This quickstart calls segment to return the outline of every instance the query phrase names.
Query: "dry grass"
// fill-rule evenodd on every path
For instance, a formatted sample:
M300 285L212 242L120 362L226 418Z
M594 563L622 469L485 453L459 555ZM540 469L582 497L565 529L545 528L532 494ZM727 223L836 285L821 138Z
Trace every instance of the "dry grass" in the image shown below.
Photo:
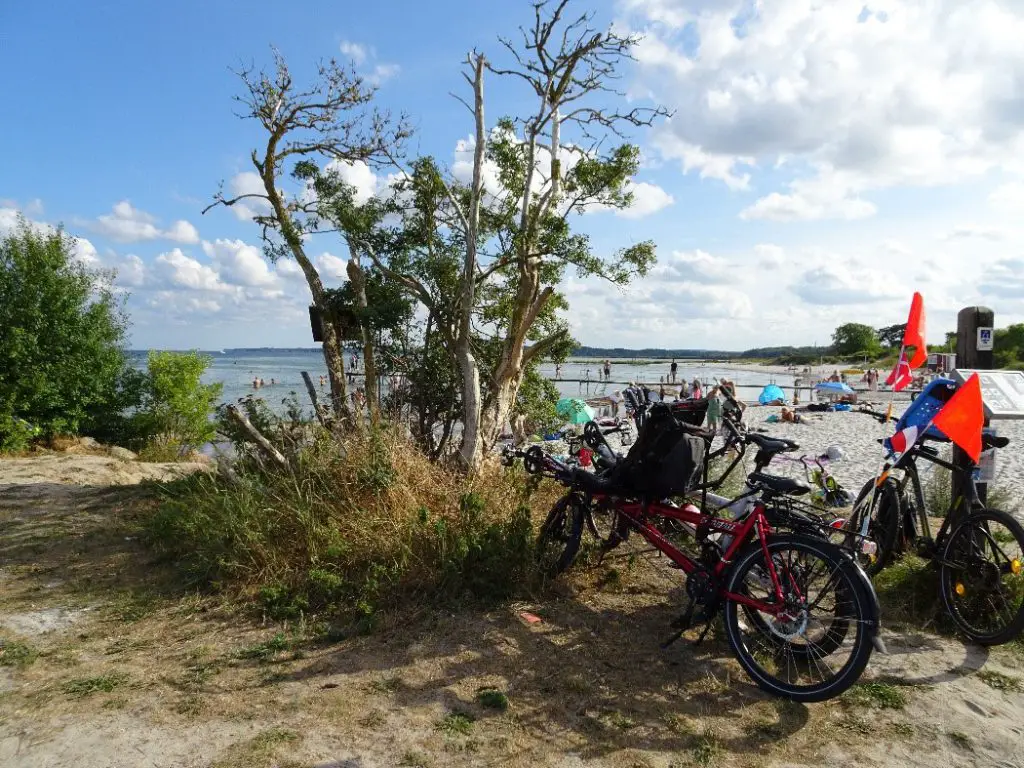
M196 475L166 488L163 507L148 524L149 539L159 551L180 563L194 584L227 586L243 593L257 593L270 616L289 619L339 604L351 605L365 620L376 613L379 603L399 597L416 600L467 595L489 599L508 596L530 578L533 533L527 501L530 493L520 474L489 465L471 478L433 462L393 431L372 431L351 434L338 441L324 434L296 455L289 471L271 473L240 466L234 479Z

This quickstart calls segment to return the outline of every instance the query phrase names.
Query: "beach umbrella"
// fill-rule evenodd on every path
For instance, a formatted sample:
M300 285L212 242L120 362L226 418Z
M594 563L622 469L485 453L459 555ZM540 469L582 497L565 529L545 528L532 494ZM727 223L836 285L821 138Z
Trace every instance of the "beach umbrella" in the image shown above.
M758 398L760 404L765 405L773 402L780 401L785 402L786 398L784 391L778 385L770 384L764 387Z
M576 398L562 398L556 404L556 413L567 420L570 424L581 424L593 420L594 416L593 412L583 399Z
M820 392L839 395L848 394L854 394L854 390L846 384L841 382L822 382L816 385L815 389Z

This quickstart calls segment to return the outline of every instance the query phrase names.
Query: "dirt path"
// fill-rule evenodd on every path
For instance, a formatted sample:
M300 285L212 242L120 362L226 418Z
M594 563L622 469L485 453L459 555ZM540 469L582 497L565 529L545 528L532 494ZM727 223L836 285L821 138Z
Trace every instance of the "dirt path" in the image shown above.
M86 462L78 455L43 465L0 462L0 765L21 767L270 766L373 768L380 766L606 766L610 767L854 765L865 766L1024 766L1024 682L1019 651L967 647L953 640L914 632L886 632L890 656L875 655L862 684L841 700L809 707L771 700L749 683L720 640L658 649L681 602L678 574L640 552L585 571L556 596L487 612L425 610L415 617L390 618L370 636L340 638L332 628L313 624L265 625L210 598L181 592L174 577L138 540L138 518L152 502L149 492L130 483L177 474L181 467L135 464L126 467ZM542 620L527 624L521 612L530 610Z

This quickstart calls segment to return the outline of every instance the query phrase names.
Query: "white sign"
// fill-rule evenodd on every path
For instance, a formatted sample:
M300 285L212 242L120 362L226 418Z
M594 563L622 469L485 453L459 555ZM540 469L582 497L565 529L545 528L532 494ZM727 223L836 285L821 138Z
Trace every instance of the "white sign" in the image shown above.
M993 338L994 336L992 328L979 327L977 330L977 351L989 351L993 350Z
M962 385L974 372L979 375L982 396L987 417L994 419L1024 419L1024 372L1008 370L980 370L958 369L952 373L954 377Z

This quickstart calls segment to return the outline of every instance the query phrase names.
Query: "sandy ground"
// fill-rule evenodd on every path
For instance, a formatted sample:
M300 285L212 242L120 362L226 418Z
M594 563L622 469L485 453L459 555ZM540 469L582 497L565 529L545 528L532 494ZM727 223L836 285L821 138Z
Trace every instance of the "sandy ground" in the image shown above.
M486 611L468 609L389 616L371 636L327 639L314 624L264 625L246 609L182 591L175 576L139 542L138 519L153 502L148 490L131 485L145 478L165 479L186 469L170 465L112 465L101 457L58 456L0 461L0 765L18 768L125 768L138 766L378 768L397 766L635 767L852 765L865 766L1024 766L1024 728L1019 713L1024 697L1020 650L976 648L891 623L885 634L890 656L874 655L861 686L842 699L808 707L771 700L748 682L718 636L695 648L681 642L663 652L658 646L682 605L680 574L637 546L577 572L545 598ZM508 696L508 711L489 709L477 699L483 688L496 688ZM541 617L535 624L522 620L524 610Z

